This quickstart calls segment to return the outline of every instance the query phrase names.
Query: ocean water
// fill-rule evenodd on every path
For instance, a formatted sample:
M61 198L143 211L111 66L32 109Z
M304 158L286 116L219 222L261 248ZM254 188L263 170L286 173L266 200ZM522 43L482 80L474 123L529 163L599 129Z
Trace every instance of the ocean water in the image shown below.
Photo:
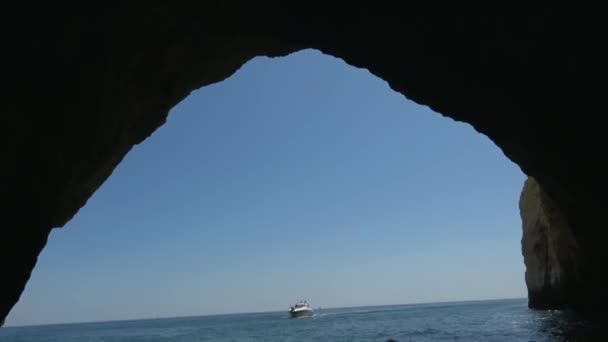
M288 317L287 312L279 312L156 319L18 327L5 327L0 329L0 341L41 342L71 342L176 341L180 342L201 341L229 341L233 342L252 341L284 342L293 341L386 341L391 338L397 341L597 341L608 341L608 335L600 336L601 326L567 312L557 311L537 311L528 309L525 299L502 300L348 308L336 309L318 309L315 316L293 319Z

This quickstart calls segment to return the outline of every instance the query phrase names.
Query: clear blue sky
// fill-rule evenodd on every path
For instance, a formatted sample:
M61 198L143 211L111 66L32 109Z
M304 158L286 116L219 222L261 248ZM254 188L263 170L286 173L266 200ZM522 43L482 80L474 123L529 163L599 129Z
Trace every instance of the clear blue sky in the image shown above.
M514 297L525 297L524 266L520 250L521 224L516 204L525 176L487 137L476 132L470 125L447 119L391 90L387 83L365 71L346 65L343 61L308 49L281 59L255 58L224 82L202 88L173 108L166 124L142 144L136 146L80 212L64 228L53 231L25 291L8 318L7 325L106 320L274 310L284 310L297 299L307 299L313 306L332 307Z

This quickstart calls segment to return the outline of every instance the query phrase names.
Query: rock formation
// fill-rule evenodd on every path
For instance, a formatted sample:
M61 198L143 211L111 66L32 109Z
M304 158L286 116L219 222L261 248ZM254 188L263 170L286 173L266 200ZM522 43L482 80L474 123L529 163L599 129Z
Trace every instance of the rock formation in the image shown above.
M577 295L576 288L581 286L581 279L578 273L584 263L576 240L566 219L553 201L540 187L534 178L530 177L525 182L520 199L520 212L523 224L522 251L526 268L525 279L528 290L528 297L531 306L537 308L567 308L575 298L571 298L572 295Z
M4 225L0 233L0 257L3 262L0 298L0 318L5 317L20 295L52 228L63 226L81 208L133 146L140 143L165 121L169 109L198 87L223 80L254 56L281 56L305 48L314 48L369 70L405 96L448 117L468 123L492 139L513 162L534 179L525 188L521 204L525 231L523 243L531 307L593 309L607 304L601 281L606 253L602 211L606 192L605 127L598 123L605 109L602 80L606 77L604 47L606 22L596 9L573 6L511 7L421 6L373 2L332 7L310 3L290 6L231 1L203 2L159 2L103 4L89 7L57 2L36 4L14 3L3 10L1 59L3 88L1 195Z

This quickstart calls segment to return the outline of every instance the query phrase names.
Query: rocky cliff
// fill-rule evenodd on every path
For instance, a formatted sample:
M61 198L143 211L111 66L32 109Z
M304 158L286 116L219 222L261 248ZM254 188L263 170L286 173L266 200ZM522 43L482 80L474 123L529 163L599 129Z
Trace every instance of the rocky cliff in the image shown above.
M519 204L523 227L522 246L522 252L526 268L525 279L528 290L528 296L530 305L535 308L568 308L576 298L577 293L576 289L582 286L579 272L585 263L581 251L566 218L556 206L554 202L541 188L534 178L528 178L525 183L521 195Z

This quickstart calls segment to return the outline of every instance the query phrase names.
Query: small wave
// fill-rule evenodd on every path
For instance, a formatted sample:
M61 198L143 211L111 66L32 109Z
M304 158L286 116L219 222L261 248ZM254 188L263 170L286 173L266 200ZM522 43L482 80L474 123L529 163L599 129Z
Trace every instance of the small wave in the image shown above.
M415 330L408 332L406 332L407 336L426 336L433 335L441 333L441 331L437 329L429 328L425 328L427 329Z

